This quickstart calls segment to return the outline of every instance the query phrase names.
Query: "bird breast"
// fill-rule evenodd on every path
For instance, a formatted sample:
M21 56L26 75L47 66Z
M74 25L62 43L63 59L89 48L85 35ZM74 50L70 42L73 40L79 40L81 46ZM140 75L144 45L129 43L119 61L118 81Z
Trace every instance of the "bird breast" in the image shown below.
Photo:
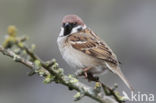
M58 46L60 50L62 56L65 61L71 66L75 68L79 68L77 69L81 68L90 67L96 67L94 66L98 65L97 60L94 60L96 59L92 57L88 55L87 55L82 52L75 49L69 44L66 44L65 42L66 38L64 37L58 37L57 42L58 42Z

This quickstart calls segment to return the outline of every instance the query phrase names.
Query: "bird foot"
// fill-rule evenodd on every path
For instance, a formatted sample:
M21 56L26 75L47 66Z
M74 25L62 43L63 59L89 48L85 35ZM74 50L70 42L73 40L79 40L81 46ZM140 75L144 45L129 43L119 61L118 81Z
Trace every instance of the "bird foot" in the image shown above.
M77 77L78 76L84 76L86 80L87 79L89 82L92 81L98 82L99 81L99 77L93 75L92 73L88 72L91 68L89 67L85 67L87 68L80 69L75 72L75 76Z

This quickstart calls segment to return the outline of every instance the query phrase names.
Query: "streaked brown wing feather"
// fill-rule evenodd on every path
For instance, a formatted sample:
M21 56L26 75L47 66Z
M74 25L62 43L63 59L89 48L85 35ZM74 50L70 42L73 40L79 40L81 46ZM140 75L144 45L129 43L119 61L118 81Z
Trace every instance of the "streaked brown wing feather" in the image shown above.
M99 39L99 37L98 37L92 32L88 29L87 29L83 31L82 32L73 34L68 37L69 40L68 40L73 48L74 48L88 55L95 57L99 59L101 59L111 63L116 64L118 63L116 58L115 55L114 56L112 52L109 48L104 42Z

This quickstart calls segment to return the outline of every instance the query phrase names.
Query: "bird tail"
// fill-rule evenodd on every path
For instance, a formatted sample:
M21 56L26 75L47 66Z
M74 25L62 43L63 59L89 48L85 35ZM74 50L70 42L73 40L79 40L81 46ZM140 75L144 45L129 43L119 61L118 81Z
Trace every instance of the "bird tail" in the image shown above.
M107 63L108 68L114 73L118 75L123 81L126 85L131 91L135 91L134 90L133 88L125 77L121 70L118 66L111 66L108 64Z

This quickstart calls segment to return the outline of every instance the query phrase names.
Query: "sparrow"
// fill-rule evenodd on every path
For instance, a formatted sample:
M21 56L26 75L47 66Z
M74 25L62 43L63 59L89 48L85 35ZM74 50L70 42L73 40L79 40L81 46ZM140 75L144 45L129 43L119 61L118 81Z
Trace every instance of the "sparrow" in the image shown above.
M109 70L119 76L127 86L129 88L132 90L133 90L132 86L129 83L123 74L119 66L120 63L117 58L115 54L105 42L99 37L89 28L84 23L82 19L76 15L67 15L63 18L62 23L62 25L60 33L57 39L57 41L58 47L63 58L72 68L81 69L83 69L86 77L90 75L92 76L94 75L98 75L103 73L107 70Z

